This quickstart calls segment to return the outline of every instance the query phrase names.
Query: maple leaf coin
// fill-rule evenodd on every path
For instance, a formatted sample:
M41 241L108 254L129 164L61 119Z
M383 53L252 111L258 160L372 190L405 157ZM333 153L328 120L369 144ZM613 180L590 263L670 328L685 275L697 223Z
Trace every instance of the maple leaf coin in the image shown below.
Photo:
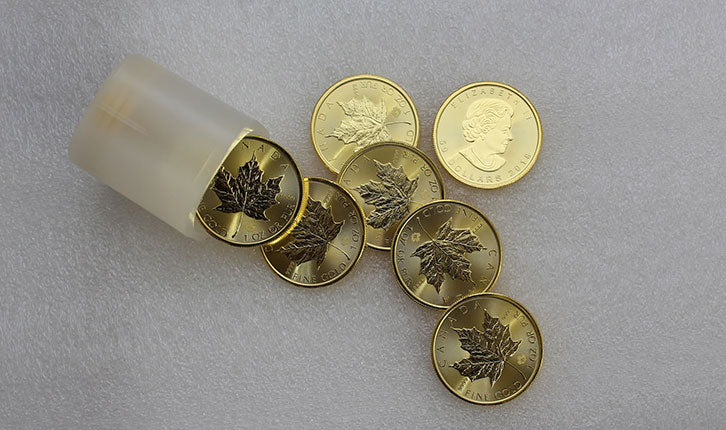
M368 234L368 244L376 249L389 250L396 230L400 223L410 212L427 203L444 198L443 182L436 166L426 155L416 148L398 143L383 142L365 148L356 153L347 161L338 177L338 182L350 191L364 210Z
M372 144L390 140L391 136L388 126L394 124L387 122L388 112L385 103L381 100L377 105L370 101L367 97L363 96L362 98L354 98L345 103L338 102L345 116L342 120L340 125L333 130L327 137L334 137L346 144L353 144L359 149Z
M466 328L451 328L458 334L462 349L470 353L469 357L454 363L450 366L457 370L461 375L469 378L472 382L482 378L489 378L491 385L495 384L500 377L506 360L514 354L522 341L513 341L510 336L509 327L500 323L499 319L491 316L485 308L481 331L478 327Z
M319 268L323 262L329 247L339 234L344 221L336 222L331 213L331 209L326 207L319 201L309 197L302 217L291 233L295 238L291 243L278 249L289 259L297 265L313 260ZM349 258L344 251L340 250L344 254Z
M535 320L527 309L516 301L503 295L491 293L480 293L463 298L455 303L443 314L434 331L432 342L432 357L435 370L446 387L461 399L477 404L496 404L510 400L523 392L532 383L540 369L542 360L542 339L540 330Z
M302 205L303 189L302 177L297 166L291 156L279 145L265 138L254 136L245 136L234 147L216 173L202 199L197 210L197 217L210 234L217 238L234 245L244 246L259 245L273 240L291 226Z
M400 286L407 295L422 305L437 309L446 309L455 301L465 296L488 291L497 280L501 267L501 244L494 226L483 213L468 204L451 200L441 200L426 204L413 211L400 225L393 240L392 255L394 269Z
M470 186L488 189L501 187L519 180L531 169L537 158L541 148L542 130L540 119L532 103L519 91L508 85L495 82L478 82L464 86L450 95L441 106L434 121L433 132L433 142L437 156L444 167L455 179Z
M426 277L427 282L433 286L439 293L446 274L455 279L472 282L471 264L464 254L487 250L469 228L457 229L451 227L452 218L449 218L438 230L435 237L415 249L411 256L421 258L420 273Z
M365 224L363 212L351 194L337 183L321 178L304 178L304 184L308 197L301 216L295 224L293 229L275 241L262 247L263 256L272 269L284 279L298 286L317 287L330 284L345 276L354 266L360 258L365 247Z
M253 154L252 158L239 169L238 177L234 177L222 166L217 172L211 189L216 193L222 203L214 209L226 213L234 213L241 212L253 219L269 221L264 212L273 205L278 204L276 197L280 192L280 183L282 176L271 178L264 182L261 181L262 172L259 168L259 164ZM236 231L232 237L236 236Z
M416 109L408 94L397 84L385 78L374 75L356 75L338 81L326 91L317 102L311 120L311 140L318 155L326 166L334 173L338 173L348 158L358 151L368 146L388 141L399 142L414 146L417 145L419 134L419 121Z

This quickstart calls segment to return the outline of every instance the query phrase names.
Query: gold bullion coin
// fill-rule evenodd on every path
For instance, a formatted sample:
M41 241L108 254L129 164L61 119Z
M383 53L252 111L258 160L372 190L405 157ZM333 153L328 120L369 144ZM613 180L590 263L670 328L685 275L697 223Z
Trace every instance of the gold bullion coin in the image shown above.
M334 173L339 173L343 165L354 153L370 145L387 141L402 142L416 147L419 136L419 120L417 111L411 99L405 91L395 83L385 78L374 75L365 74L348 77L337 82L322 95L316 104L311 120L311 139L316 152L326 166Z
M468 204L451 200L442 200L430 203L415 210L401 224L394 238L392 252L393 266L400 286L412 299L425 306L436 309L446 309L454 302L464 296L488 291L498 278L502 261L500 239L493 225L483 213Z
M346 275L359 260L365 247L365 224L363 212L351 194L341 186L329 180L320 178L304 178L304 184L308 192L303 214L291 232L285 234L275 241L262 247L263 256L272 269L284 279L296 285L306 287L320 287L336 281Z
M352 156L343 167L338 177L338 183L350 190L366 214L367 241L369 246L382 250L390 250L396 230L401 221L412 211L427 203L444 198L444 190L443 181L437 167L425 154L416 148L405 144L386 142L364 148Z
M432 341L432 355L434 367L443 384L458 397L475 404L498 404L512 399L522 393L532 382L540 369L542 360L542 340L539 328L535 320L526 308L515 300L501 294L483 293L464 298L457 302L442 316L435 329Z
M542 132L540 119L532 103L521 93L511 86L495 82L477 82L462 87L449 96L441 106L434 121L433 140L437 156L444 167L454 178L470 186L488 189L497 188L513 183L522 177L531 169L537 158L541 148Z
M275 239L289 228L298 214L303 200L303 188L302 177L296 164L288 152L276 143L261 137L248 135L241 139L232 150L225 160L208 187L197 210L197 216L208 232L217 238L233 245L242 246L260 245Z

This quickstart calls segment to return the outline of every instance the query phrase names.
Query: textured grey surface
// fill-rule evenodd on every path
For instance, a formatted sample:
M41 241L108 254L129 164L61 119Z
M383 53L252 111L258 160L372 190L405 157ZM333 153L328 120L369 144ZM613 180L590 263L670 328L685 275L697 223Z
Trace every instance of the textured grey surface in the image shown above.
M0 241L0 428L121 428L400 427L451 428L609 427L714 428L726 423L725 204L726 35L724 3L663 2L648 6L619 2L495 5L387 2L268 4L214 2L213 6L179 2L90 4L82 1L0 2L0 180L2 184ZM502 80L525 92L540 112L544 130L543 150L533 170L516 184L493 192L471 189L445 176L449 195L483 208L499 229L504 249L503 273L494 290L521 300L537 317L544 335L545 359L540 375L522 397L498 407L476 407L451 395L438 380L430 363L429 342L438 314L414 304L397 288L387 255L368 249L357 269L339 284L313 291L293 287L274 276L255 250L233 249L215 241L191 242L68 162L67 147L74 126L105 76L128 53L144 54L261 121L297 159L306 175L329 176L308 142L309 115L319 95L338 78L357 73L377 73L400 83L418 104L422 125L421 149L433 156L430 133L435 112L445 97L461 85L478 80Z

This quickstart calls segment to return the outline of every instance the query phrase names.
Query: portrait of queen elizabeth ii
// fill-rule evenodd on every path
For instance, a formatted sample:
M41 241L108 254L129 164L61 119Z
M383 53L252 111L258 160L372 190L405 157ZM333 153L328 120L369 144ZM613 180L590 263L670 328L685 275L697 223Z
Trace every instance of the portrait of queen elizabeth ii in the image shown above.
M478 169L489 172L496 171L505 164L506 159L498 155L504 153L512 139L511 131L513 108L507 103L498 99L484 98L473 102L467 109L466 118L462 123L463 135L466 141L471 144L458 152L469 162Z

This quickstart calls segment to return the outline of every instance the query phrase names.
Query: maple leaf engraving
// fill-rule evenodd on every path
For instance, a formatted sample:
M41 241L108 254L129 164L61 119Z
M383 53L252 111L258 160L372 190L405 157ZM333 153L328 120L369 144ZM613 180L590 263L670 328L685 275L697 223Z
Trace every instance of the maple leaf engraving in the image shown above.
M427 282L435 287L438 294L447 272L452 278L467 281L472 281L470 267L471 263L463 254L486 250L470 229L456 229L451 227L452 218L449 218L438 230L436 237L422 244L411 255L421 259L420 266L420 274L425 275Z
M276 197L280 190L280 183L284 176L273 177L262 183L262 172L254 155L247 163L239 167L238 176L234 177L222 165L215 176L211 189L215 192L222 203L214 209L224 213L236 213L240 212L252 218L259 220L269 220L264 213L268 208L278 203ZM233 237L238 233L241 223L239 223Z
M409 212L409 208L412 197L418 186L418 175L412 180L408 178L401 167L394 168L389 162L384 164L374 159L377 169L377 175L381 180L380 182L372 180L365 184L360 185L354 188L364 200L368 204L376 207L368 216L366 220L367 224L374 228L387 229L405 217Z
M482 324L483 332L475 328L452 328L458 335L462 350L469 352L470 356L451 365L456 370L463 376L468 378L472 381L489 377L491 385L494 385L501 375L506 359L515 353L522 340L512 341L508 325L503 325L498 318L492 316L484 309L484 320Z
M353 143L356 145L356 150L369 145L380 142L390 140L391 134L388 126L395 124L411 124L406 121L386 122L388 115L387 109L383 99L376 105L364 95L361 99L354 98L344 103L338 102L345 115L340 124L333 132L325 137L334 137L340 140L346 145Z
M315 260L318 267L323 263L329 245L334 246L331 242L336 238L340 231L345 221L335 222L330 209L323 206L320 202L309 197L304 214L301 220L292 231L295 240L279 250L289 259L298 265L308 261ZM336 247L349 259L348 254Z

